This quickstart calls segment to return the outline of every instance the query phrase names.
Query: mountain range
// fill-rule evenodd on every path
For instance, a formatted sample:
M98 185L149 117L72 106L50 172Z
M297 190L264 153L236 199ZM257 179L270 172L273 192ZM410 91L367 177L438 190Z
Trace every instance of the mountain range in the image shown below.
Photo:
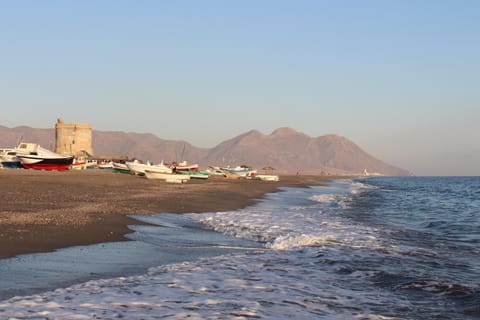
M317 174L321 173L344 174L357 174L366 172L390 175L409 175L408 171L393 166L371 156L354 143L346 138L338 135L325 135L317 137L312 137L290 128L278 128L270 134L264 134L256 130L252 130L231 139L225 141L212 148L198 148L185 141L165 140L151 134L145 134L116 131L104 131L92 130L92 146L96 156L125 156L149 161L155 163L188 160L189 163L199 163L203 168L210 165L221 166L227 166L248 165L260 170L265 167L273 167L276 173L282 174L286 173ZM12 147L17 145L20 138L24 141L37 143L52 150L56 142L54 129L40 129L23 126L12 128L0 126L0 147Z

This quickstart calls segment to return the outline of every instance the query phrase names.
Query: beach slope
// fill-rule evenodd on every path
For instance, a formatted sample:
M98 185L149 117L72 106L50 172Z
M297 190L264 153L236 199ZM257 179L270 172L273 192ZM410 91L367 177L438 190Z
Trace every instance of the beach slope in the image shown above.
M0 259L26 253L43 252L65 247L115 241L125 241L124 235L130 232L128 224L139 224L138 221L130 219L127 215L162 213L188 213L235 210L252 204L265 194L276 191L281 187L304 187L324 183L333 177L311 176L282 176L279 182L267 182L255 180L235 179L209 179L205 181L194 181L180 185L151 180L131 175L99 170L91 170L59 172L27 170L0 170Z

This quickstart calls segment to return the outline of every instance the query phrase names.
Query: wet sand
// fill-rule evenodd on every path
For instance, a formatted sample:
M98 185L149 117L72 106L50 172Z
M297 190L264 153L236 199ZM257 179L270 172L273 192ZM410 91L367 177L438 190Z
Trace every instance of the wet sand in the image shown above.
M126 215L162 213L187 213L235 210L249 205L261 198L264 194L276 191L280 187L303 187L325 183L334 177L310 176L281 176L279 182L267 182L255 180L214 178L206 180L192 180L184 185L172 184L130 175L100 170L90 170L59 172L28 170L11 170L5 169L0 171L0 259L26 253L45 252L60 248L106 242L127 240L124 235L130 232L128 225L140 223L131 219Z

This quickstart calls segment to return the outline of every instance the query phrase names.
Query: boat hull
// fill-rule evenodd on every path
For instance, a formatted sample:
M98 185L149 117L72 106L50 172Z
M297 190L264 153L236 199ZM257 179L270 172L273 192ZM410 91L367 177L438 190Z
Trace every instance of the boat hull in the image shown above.
M172 169L162 164L155 165L149 164L140 163L132 162L126 162L126 164L130 171L138 175L145 175L145 170L149 170L159 172L168 173L172 173Z
M11 169L22 168L21 162L19 161L3 161L0 163L0 167L7 168Z
M197 171L189 170L187 171L178 171L179 174L185 175L189 175L191 179L208 179L209 175L210 174L206 171Z
M22 168L21 163L17 156L16 157L17 152L16 149L0 149L0 167L7 168Z
M149 179L154 179L163 180L167 182L174 183L184 183L190 180L190 175L186 175L170 173L155 172L155 171L146 170L145 172L145 176Z
M220 169L228 173L236 175L240 177L253 177L256 175L257 171L247 166L238 166L233 168L229 167L223 168Z
M118 163L114 162L112 164L112 171L114 172L125 173L130 174L131 172L131 171L126 164L122 163Z
M277 175L256 175L255 177L260 180L265 181L279 181L279 176Z
M19 156L21 163L23 168L27 169L48 170L64 171L69 169L73 162L73 157L55 158L41 158L30 156Z

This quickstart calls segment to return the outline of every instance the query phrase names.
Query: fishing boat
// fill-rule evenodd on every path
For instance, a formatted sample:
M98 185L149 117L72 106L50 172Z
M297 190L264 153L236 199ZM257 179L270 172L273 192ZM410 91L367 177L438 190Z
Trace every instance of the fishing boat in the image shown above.
M215 166L209 166L209 167L206 171L209 175L214 176L218 176L225 177L227 176L226 172L219 167Z
M237 175L241 177L252 177L256 175L257 171L252 169L251 167L244 165L240 165L242 166L230 167L224 167L220 169L222 170L229 173Z
M125 163L116 162L112 162L112 170L113 172L126 173L131 173L130 169L128 167Z
M209 172L207 171L200 171L186 170L182 170L177 172L180 174L185 175L189 175L191 179L208 179L209 176Z
M7 168L22 168L21 162L17 156L17 149L13 148L2 148L4 149L0 149L0 167Z
M260 175L256 175L255 178L256 178L263 181L279 181L279 176L277 175L270 175L262 174Z
M97 163L96 167L99 169L104 170L112 170L113 168L113 162L111 161L102 161Z
M146 169L145 171L145 175L147 179L157 179L172 183L184 183L190 180L190 175L186 175L177 173L166 173L159 171L152 170Z
M162 172L167 173L172 173L172 169L169 167L163 164L163 161L159 164L154 165L147 161L147 163L143 163L137 160L132 161L126 162L127 167L129 168L131 172L137 175L145 175L145 170L150 170Z
M59 154L44 148L37 144L33 143L25 143L21 142L17 148L17 156L20 161L22 166L26 169L53 170L62 171L69 169L73 162L73 156Z
M78 159L74 159L70 168L73 170L83 170L87 168L87 164L86 160Z
M172 170L175 171L199 171L199 165L197 164L190 164L190 165L185 161L178 163L174 162L170 164L170 168L174 169Z

